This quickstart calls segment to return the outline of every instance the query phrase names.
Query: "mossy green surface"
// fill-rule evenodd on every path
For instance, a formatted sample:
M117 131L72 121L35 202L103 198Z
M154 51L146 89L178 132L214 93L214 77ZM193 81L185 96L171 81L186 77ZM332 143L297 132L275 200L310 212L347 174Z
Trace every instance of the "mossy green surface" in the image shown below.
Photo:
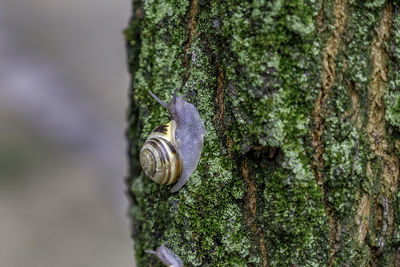
M376 185L365 175L369 143L365 131L368 88L371 68L370 47L383 5L382 0L360 3L352 1L347 9L348 18L336 62L337 79L328 96L325 130L322 137L323 149L325 193L317 184L311 167L313 158L310 130L313 126L312 111L321 86L322 56L325 43L332 33L335 20L333 9L335 1L315 1L311 0L271 1L198 1L194 18L196 28L190 33L188 23L192 1L135 1L134 17L125 33L128 44L128 59L132 76L128 137L130 145L130 194L132 198L130 213L133 223L133 235L138 266L159 265L155 256L143 253L145 249L155 249L164 242L189 266L261 266L264 260L260 248L260 235L253 232L246 217L248 198L248 178L256 187L256 216L252 219L264 237L269 266L323 266L329 264L330 233L325 204L335 211L335 219L343 225L343 232L338 243L341 247L334 264L363 263L370 252L355 240L355 227L352 223L357 206L356 192L360 189L373 195ZM174 195L169 192L170 187L155 184L139 170L138 152L149 132L156 126L169 120L168 111L148 95L149 89L162 99L169 102L176 87L182 87L180 94L188 93L186 99L197 107L206 127L205 145L200 164L183 189ZM395 105L386 114L388 121L395 127L400 127ZM358 106L353 106L349 88L357 84ZM387 101L398 101L395 82L386 97ZM317 14L322 7L324 28L316 28ZM242 164L245 160L251 177L243 177ZM277 151L274 155L268 155L271 148ZM222 97L223 104L215 100ZM326 193L327 203L322 202ZM356 123L360 119L362 129Z
M318 82L320 75L319 61L320 51L320 42L315 37L315 20L320 6L311 1L274 1L262 4L262 1L254 1L251 5L241 2L220 9L220 4L215 3L215 14L219 10L218 18L221 24L219 35L214 36L213 40L221 40L224 51L220 57L225 70L225 78L228 88L225 92L226 102L231 108L227 112L230 119L228 127L228 138L232 138L234 152L240 156L246 156L254 145L279 148L283 153L283 157L278 162L266 159L266 154L251 159L251 170L258 175L253 176L258 190L262 189L263 193L258 199L257 210L262 211L257 218L257 224L265 232L268 254L268 265L279 266L294 264L308 265L326 260L328 256L328 238L329 232L320 189L317 185L310 167L310 160L306 151L311 111L314 99L313 95L318 88Z
M353 222L360 200L358 194L368 194L373 199L381 197L385 193L381 191L381 159L372 157L368 136L366 130L368 119L368 92L373 89L370 84L372 74L371 47L377 28L381 22L382 11L386 5L385 1L369 1L367 2L349 2L347 10L348 16L339 52L336 58L336 83L330 92L328 103L329 116L325 120L326 129L323 137L325 149L324 155L325 165L324 170L325 184L327 188L328 204L335 210L335 216L342 226L343 230L339 243L341 248L336 256L335 264L366 265L372 260L383 263L387 253L391 254L389 249L377 259L372 259L375 252L367 247L373 248L382 233L371 228L367 236L366 242L367 246L360 244L357 238L358 225ZM374 212L381 205L373 202L370 217L370 222L373 226L379 219L380 214ZM373 175L368 175L367 166L369 161ZM386 118L389 122L393 122L386 112ZM351 98L357 95L356 100ZM389 243L390 237L386 237Z
M369 149L369 142L367 133L365 129L367 122L367 99L371 73L370 48L375 33L374 28L379 24L382 7L369 7L368 3L352 2L347 7L345 27L335 62L336 81L330 91L327 104L329 112L325 122L325 128L323 140L325 150L323 156L325 164L323 172L326 190L327 204L335 211L335 218L342 228L342 232L337 243L341 248L336 255L335 264L365 265L369 262L369 251L366 247L360 246L357 236L357 226L354 222L358 205L357 192L366 192L372 195L377 185L370 181L366 175L366 171ZM352 99L352 94L356 95L356 99Z
M395 12L393 16L392 35L391 40L388 45L389 45L389 66L390 64L389 73L389 81L388 88L385 95L386 113L386 119L396 130L396 131L400 132L400 67L400 16L398 12Z
M400 159L400 3L396 2L394 5L393 20L391 32L391 37L388 42L388 60L389 74L385 97L385 106L386 110L385 117L389 124L388 131L391 137L390 142L395 155L397 155ZM400 247L400 194L397 190L390 201L393 202L394 224L392 236L387 239L388 246L398 248ZM390 265L400 260L400 257L394 257L392 253L385 251L384 255L382 258L381 264L385 264Z

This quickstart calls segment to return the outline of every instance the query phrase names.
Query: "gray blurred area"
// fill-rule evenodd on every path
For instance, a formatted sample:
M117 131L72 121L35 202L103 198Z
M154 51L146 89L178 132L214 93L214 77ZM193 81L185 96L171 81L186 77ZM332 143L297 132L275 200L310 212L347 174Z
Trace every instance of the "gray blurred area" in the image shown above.
M0 227L0 267L75 267L134 266L133 253L129 222L126 215L128 203L124 178L127 172L125 133L125 112L127 105L127 92L129 84L122 31L128 22L131 9L131 0L0 0Z

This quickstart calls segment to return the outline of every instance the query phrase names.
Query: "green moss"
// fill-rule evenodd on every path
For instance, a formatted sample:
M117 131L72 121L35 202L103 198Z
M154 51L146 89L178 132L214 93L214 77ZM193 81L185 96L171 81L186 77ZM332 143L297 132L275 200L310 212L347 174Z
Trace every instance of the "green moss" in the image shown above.
M327 262L329 245L326 241L328 238L328 233L325 228L326 222L325 212L323 208L318 208L319 189L317 185L307 184L303 181L297 180L295 175L287 171L278 170L274 174L269 176L264 193L265 206L263 214L263 221L267 221L266 229L268 238L273 245L270 249L271 259L269 263L273 266L281 266L291 264L294 262L301 265L312 265L313 262Z
M307 73L312 65L306 57L315 56L313 50L318 43L312 41L317 8L309 8L308 2L296 1L285 3L277 1L263 5L255 1L250 9L244 2L233 5L223 4L229 9L228 13L222 12L221 4L212 3L209 10L199 8L197 32L199 37L192 40L186 55L190 58L187 66L182 66L182 61L171 60L181 54L185 36L179 27L166 26L180 21L187 7L175 10L170 4L148 2L143 5L145 16L141 22L141 46L138 69L134 74L135 102L139 104L139 120L143 123L139 141L139 147L150 130L161 121L168 120L166 110L149 97L146 91L151 90L167 101L171 98L161 93L179 86L185 69L187 78L184 92L192 87L199 93L195 98L189 94L188 99L197 106L208 130L203 156L208 162L202 161L185 188L179 194L168 197L168 190L150 182L142 175L132 181L132 194L140 210L135 209L134 222L139 225L136 231L143 234L136 234L139 264L147 262L148 256L143 256L143 249L154 248L164 241L188 263L198 266L206 262L216 262L241 266L248 262L262 263L260 256L250 255L250 251L258 250L249 238L248 229L243 228L242 200L245 196L243 182L234 178L238 176L237 161L249 148L250 144L271 145L284 148L285 160L279 172L294 175L293 179L301 190L310 189L310 195L299 194L294 187L286 193L298 197L288 200L293 207L301 199L304 203L297 207L297 213L292 214L286 227L297 237L295 242L288 239L285 244L276 240L281 233L273 228L282 222L279 212L274 211L276 219L270 226L263 221L264 213L260 218L260 225L276 237L267 235L268 243L282 243L281 247L277 247L271 261L278 260L278 253L287 253L294 248L300 253L299 243L311 250L320 249L319 240L313 239L313 228L324 229L322 221L326 220L323 208L320 203L321 193L314 180L303 146L304 138L308 133L310 95L311 82L316 74ZM216 88L216 61L222 64L225 77L225 107L232 107L225 114L227 129L242 129L227 133L233 141L232 149L236 157L228 158L226 149L213 123L215 112L212 95L200 88ZM261 202L259 210L267 209L271 212L283 203L278 199ZM267 172L255 180L259 187L265 187ZM167 215L157 212L166 208L158 202L173 203ZM305 222L311 218L315 223L304 228L306 224L298 224L299 220ZM299 254L294 253L286 262L293 262ZM264 194L272 194L276 188L266 188ZM259 98L266 90L270 96ZM272 184L283 182L277 178ZM280 51L285 46L291 50ZM255 30L257 34L247 35ZM164 26L157 27L162 21ZM243 136L249 137L243 142ZM207 254L207 258L199 257Z
M331 181L337 181L340 175L344 181L337 188L355 188L363 177L353 180L357 174L365 173L365 170L360 170L363 166L365 159L362 148L370 145L362 127L360 130L360 118L362 126L366 125L367 120L366 113L356 115L356 110L366 110L366 95L368 94L371 71L370 52L370 48L374 33L374 27L379 21L380 12L371 9L367 9L362 5L354 4L349 6L348 18L344 32L342 47L338 54L336 63L338 72L337 85L332 89L329 100L330 107L333 111L327 119L327 128L324 140L327 146L330 150L326 154L326 160L332 162L326 170ZM332 205L339 204L342 200L349 203L354 202L354 191L351 198L349 194L341 200L333 201ZM355 103L358 106L353 106L350 97L352 89L358 97L359 102ZM335 175L335 166L339 167Z
M316 182L311 166L313 153L309 127L313 127L312 110L321 86L321 59L326 40L331 36L334 26L333 1L323 1L323 29L316 29L316 18L321 6L320 1L295 0L216 2L198 1L198 12L193 19L197 22L194 34L188 39L189 1L151 1L135 2L135 18L125 33L129 46L128 56L132 78L130 125L128 136L130 142L132 207L129 213L133 220L135 245L139 266L162 265L151 255L144 254L144 249L154 249L164 242L190 266L244 266L248 264L261 265L263 261L259 245L259 237L252 232L245 217L248 182L242 176L241 164L245 158L248 165L251 180L256 188L257 215L253 220L264 236L270 266L302 265L310 266L328 262L330 230L323 200L324 196ZM355 109L366 110L370 70L370 46L383 1L370 1L364 4L352 1L346 9L348 17L336 62L336 81L328 97L323 140L324 157L323 176L327 205L334 210L336 218L344 227L338 243L344 249L338 252L335 264L363 262L369 252L355 240L355 227L346 225L354 215L357 200L355 196L361 185L365 192L374 193L377 189L377 181L365 175L369 145L368 136L354 123L360 119L363 127L366 123L366 113L356 114ZM153 183L150 179L138 171L137 153L152 128L169 120L167 110L148 95L149 89L162 99L169 102L176 87L182 87L180 94L187 94L187 100L196 105L206 125L205 145L199 166L182 190L175 194L169 192L170 188ZM390 92L386 95L387 109L386 117L393 127L400 127L398 83L393 77ZM349 90L357 90L359 105L353 108ZM267 150L272 147L277 149L276 155L269 155ZM224 103L215 102L215 97L221 97L221 91ZM393 40L395 46L399 38ZM358 251L354 256L350 251Z
M218 60L223 62L226 83L228 87L225 94L228 117L235 118L228 121L229 136L233 141L233 150L240 155L247 153L252 143L267 146L281 147L285 155L278 172L287 177L274 176L270 169L263 171L257 164L253 166L255 173L262 173L256 179L257 187L265 188L264 197L269 196L257 208L265 211L259 222L265 230L268 244L274 244L274 248L270 248L269 262L273 265L294 263L299 260L306 264L327 256L327 244L326 239L328 233L324 208L320 202L322 196L310 168L310 162L305 152L305 141L309 132L309 116L312 99L312 91L319 76L319 68L314 68L318 55L318 41L313 41L314 24L318 6L312 9L302 1L294 1L283 4L283 1L273 1L259 8L255 1L250 9L246 3L239 2L235 5L222 8L220 3L211 4L211 13L215 16L212 20L214 25L221 25L210 39L218 41L212 44L218 55ZM278 187L285 182L289 176L298 187ZM293 205L292 213L283 215L280 212L289 205ZM288 197L285 204L278 196L284 192L288 196L299 196L294 198ZM310 191L308 195L298 193L306 188ZM281 237L286 234L293 238L283 241ZM315 231L325 238L314 238ZM260 257L252 260L260 264ZM219 47L230 48L222 51ZM219 10L229 10L221 14ZM287 21L297 22L288 25ZM316 70L310 73L311 66ZM319 251L317 257L313 251ZM285 229L276 228L283 225ZM286 220L280 219L281 214ZM213 32L210 26L209 32ZM276 208L280 206L282 210Z
M378 173L371 177L367 176L367 163L370 159L369 140L365 127L367 123L368 95L372 67L370 58L372 41L375 35L374 28L379 24L383 4L381 0L367 3L360 3L350 2L347 8L347 19L340 47L335 62L335 70L336 76L335 85L331 88L328 99L328 115L325 121L325 130L323 135L324 151L323 157L325 162L323 172L327 203L334 210L336 220L340 223L342 231L338 245L340 249L335 258L335 264L365 265L371 260L369 248L360 245L357 239L358 233L358 228L353 222L358 206L357 192L359 192L360 183L364 193L375 194L379 187L379 181L372 177L379 177ZM357 100L351 99L351 94L356 95Z
M388 89L385 94L385 104L386 110L385 117L388 122L398 131L400 131L400 72L400 68L398 63L400 59L400 17L397 12L393 17L393 24L392 35L390 43L390 47L389 70L389 80Z
M317 64L319 53L319 40L314 41L314 27L318 6L310 8L311 4L301 1L273 1L262 7L245 8L246 3L238 3L225 14L220 14L223 26L221 32L223 38L228 38L227 46L231 48L231 54L222 59L228 84L228 102L231 107L230 115L236 120L230 121L232 130L229 134L234 141L233 149L240 154L246 153L252 144L259 144L265 146L280 147L283 152L283 158L274 171L268 168L272 162L262 161L253 164L254 172L262 174L256 177L257 187L264 188L263 202L257 207L265 212L259 219L259 225L265 230L269 250L268 261L272 266L281 266L295 263L308 265L326 258L329 245L326 240L329 232L324 208L321 203L322 194L310 169L310 160L306 153L310 109L313 105L313 90L318 89L319 69Z
M386 119L391 127L389 127L388 131L391 135L390 144L394 144L393 153L400 159L400 151L399 147L400 141L400 123L399 119L400 115L400 96L399 92L400 82L400 65L399 67L400 53L399 45L400 43L400 4L396 2L394 5L394 9L391 36L388 42L388 58L389 80L385 94ZM389 199L391 200L394 214L393 233L391 236L386 237L387 247L400 247L400 194L398 189ZM387 265L393 264L396 260L391 252L385 251L380 264Z
M399 131L400 129L400 92L398 91L393 92L388 91L385 96L385 100L387 109L386 112L385 117L387 121ZM397 89L399 85L400 87L400 81L399 79L398 85L394 85ZM392 83L397 83L396 81L392 81Z

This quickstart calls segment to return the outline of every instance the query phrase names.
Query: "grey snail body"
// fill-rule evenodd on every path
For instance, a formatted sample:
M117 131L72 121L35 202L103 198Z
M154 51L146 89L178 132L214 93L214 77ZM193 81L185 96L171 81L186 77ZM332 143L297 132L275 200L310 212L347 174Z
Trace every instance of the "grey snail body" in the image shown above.
M149 250L145 250L146 253L155 254L159 259L162 262L167 266L170 267L183 267L183 262L181 258L175 254L168 248L166 246L164 242L156 251Z
M150 91L150 95L158 102L162 105L167 108L173 120L167 124L158 126L151 132L140 152L140 163L145 173L155 182L168 185L176 183L170 191L175 192L182 188L196 168L198 164L204 144L204 138L206 131L204 124L195 106L183 100L183 97L177 97L175 92L172 100L168 104L161 100Z

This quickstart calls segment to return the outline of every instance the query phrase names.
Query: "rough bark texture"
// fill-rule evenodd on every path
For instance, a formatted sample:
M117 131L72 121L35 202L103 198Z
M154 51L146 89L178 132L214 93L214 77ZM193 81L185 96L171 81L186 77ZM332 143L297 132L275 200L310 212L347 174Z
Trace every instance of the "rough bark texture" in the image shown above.
M132 79L128 131L130 166L129 191L132 201L131 211L136 255L139 267L159 264L153 256L144 253L144 249L154 249L164 242L190 266L400 266L400 206L398 192L400 137L400 5L397 1L314 0L230 1L177 0L173 1L135 0L132 19L125 33L128 46L128 59ZM169 102L176 87L182 87L188 101L196 105L206 125L205 147L199 166L184 188L175 194L171 194L168 187L156 184L141 172L138 162L138 152L149 132L156 126L169 120L167 111L150 97L148 89Z

